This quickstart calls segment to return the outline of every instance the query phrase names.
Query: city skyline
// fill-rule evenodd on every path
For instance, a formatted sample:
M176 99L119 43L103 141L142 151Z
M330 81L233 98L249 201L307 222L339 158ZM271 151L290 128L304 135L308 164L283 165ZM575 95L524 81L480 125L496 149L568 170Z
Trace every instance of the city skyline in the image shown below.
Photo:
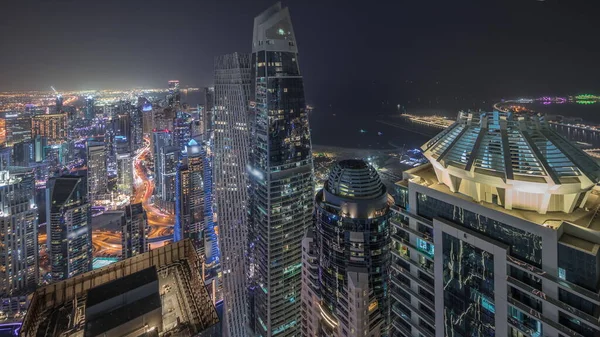
M483 4L475 0L418 2L251 1L225 0L217 2L138 0L91 2L29 0L32 7L13 2L5 7L14 14L0 23L0 40L11 45L0 57L0 215L0 337L134 336L261 337L551 337L600 337L600 90L598 75L594 11L557 0L536 0ZM31 82L45 90L3 91L3 85L17 87ZM116 87L108 90L69 90L90 85ZM140 81L152 89L116 89ZM26 12L28 25L16 26Z
M342 7L334 1L307 2L290 0L284 4L293 6L299 29L297 33L306 46L301 62L306 63L307 98L318 103L329 101L321 94L331 90L330 96L340 96L349 81L363 86L378 81L383 92L395 86L389 77L390 72L376 69L371 75L361 68L349 75L344 71L350 64L357 65L366 57L367 48L355 49L355 55L346 52L356 43L367 45L386 62L393 63L392 78L432 83L441 82L478 89L470 83L494 77L497 83L490 84L489 92L502 92L508 95L520 94L521 86L532 91L570 91L599 89L592 79L598 76L594 60L599 51L597 46L585 42L592 38L595 24L587 7L559 1L528 1L495 3L484 6L473 0L451 3L438 1L429 6L416 3L403 4L382 1L376 6L359 7L357 2L346 2ZM200 5L190 1L182 1L168 10L180 21L158 19L165 9L155 1L145 2L142 7L138 1L91 3L74 6L67 0L54 4L32 1L35 5L16 2L6 3L6 11L21 14L10 17L2 23L4 41L12 46L11 50L27 49L26 58L17 58L17 52L0 55L0 64L6 65L0 72L0 90L46 89L53 84L56 88L73 89L148 86L156 87L175 77L187 85L200 87L212 85L212 61L215 56L232 52L249 52L251 46L243 29L261 9L272 5L272 1L262 0L249 2L231 0ZM18 30L4 29L17 26L19 18L24 16L47 27L43 32L29 27ZM73 20L55 20L43 13L61 9ZM354 18L381 17L376 24L356 26ZM338 43L326 44L323 40L308 38L322 33L334 35ZM231 20L218 20L232 5L238 8ZM155 41L162 39L167 45L163 52L154 48ZM166 50L182 50L175 53L177 62L170 62ZM344 60L334 58L336 48L347 54ZM115 26L98 29L104 21L112 22ZM184 64L194 64L194 68L185 67ZM209 27L216 27L216 36ZM98 74L98 67L107 70ZM170 40L175 34L182 38ZM570 79L578 78L576 86ZM566 63L570 59L578 61Z

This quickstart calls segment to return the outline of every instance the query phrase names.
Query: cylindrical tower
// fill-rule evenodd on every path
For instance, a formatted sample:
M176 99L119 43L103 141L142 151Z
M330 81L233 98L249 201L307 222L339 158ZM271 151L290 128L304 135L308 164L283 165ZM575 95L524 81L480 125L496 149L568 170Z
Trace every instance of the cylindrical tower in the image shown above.
M375 169L362 160L344 160L334 166L324 187L316 196L315 207L315 246L319 264L318 273L320 293L320 311L323 321L320 334L324 336L360 336L369 335L386 336L389 323L389 278L390 258L389 254L390 232L389 220L391 216L390 206L393 202Z

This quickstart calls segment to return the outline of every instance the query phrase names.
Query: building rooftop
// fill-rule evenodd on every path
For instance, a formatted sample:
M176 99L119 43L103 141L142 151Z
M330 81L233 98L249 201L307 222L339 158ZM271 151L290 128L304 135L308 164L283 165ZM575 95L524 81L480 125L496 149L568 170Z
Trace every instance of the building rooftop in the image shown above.
M331 194L352 199L369 199L378 197L385 193L385 189L377 172L371 165L362 160L349 159L337 162L331 170L325 187Z
M548 125L543 116L535 114L508 113L495 111L491 112L469 113L461 112L453 125L446 129L422 146L425 156L433 166L437 178L454 192L460 192L471 197L477 201L493 202L508 209L534 210L542 214L549 212L560 211L570 213L582 206L586 196L600 179L600 166L582 150L562 136Z
M563 225L565 231L560 238L560 241L585 251L592 253L596 251L600 244L600 215L600 191L600 187L596 187L591 190L583 206L575 209L571 213L560 212L560 211L543 214L533 210L513 209L507 209L500 205L484 201L474 201L472 197L458 192L451 191L449 187L439 181L433 166L429 163L412 169L405 172L405 179L395 184L406 187L408 182L414 183L448 195L452 195L452 197L483 205L487 208L542 226L551 228L556 230ZM569 234L569 227L576 229L577 237L573 235ZM585 239L578 238L585 235Z
M125 277L119 278L99 286L93 288L88 291L86 306L89 307L97 304L106 300L140 287L141 286L158 280L157 272L155 267L151 265L151 267L137 272Z
M114 327L114 319L125 322L130 312L143 312L146 307L162 306L163 331L158 336L171 333L183 336L193 336L209 329L219 322L217 312L200 276L200 272L197 267L200 263L196 252L190 240L184 240L158 248L148 252L38 289L33 294L29 308L20 331L20 336L33 337L82 336L87 323L90 329L101 329L109 320ZM100 316L89 322L85 320L86 304L102 301L102 296L113 296L136 284L143 284L153 277L157 278L159 289L163 290L159 298L147 297L142 301L131 303L118 318L111 313L110 317ZM132 279L126 276L135 276L137 272L142 272Z

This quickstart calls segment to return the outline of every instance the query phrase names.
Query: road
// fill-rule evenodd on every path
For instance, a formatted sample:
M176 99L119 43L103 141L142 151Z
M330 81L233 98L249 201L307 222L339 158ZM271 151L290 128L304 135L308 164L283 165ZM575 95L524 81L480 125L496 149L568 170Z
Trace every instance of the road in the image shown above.
M134 157L134 194L131 200L132 204L141 202L146 211L150 229L149 236L152 240L152 248L160 247L168 241L172 239L173 227L175 220L174 215L163 213L150 202L154 189L154 181L148 177L143 162L150 159L150 148L149 141L146 137L145 142L146 146ZM92 236L95 256L110 256L121 255L121 234L119 233L101 230L94 230Z

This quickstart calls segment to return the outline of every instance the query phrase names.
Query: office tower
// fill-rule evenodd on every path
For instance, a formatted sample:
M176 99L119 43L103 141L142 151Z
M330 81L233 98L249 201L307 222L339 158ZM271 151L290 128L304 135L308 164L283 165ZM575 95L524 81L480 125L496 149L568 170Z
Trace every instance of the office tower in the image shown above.
M122 258L124 259L132 257L139 254L142 254L149 250L148 234L149 232L148 222L146 212L140 202L135 204L132 204L125 207L125 221L122 228Z
M208 134L212 131L213 127L213 116L215 101L215 87L208 87L204 89L205 100L205 104L200 116L201 127L202 129L202 134Z
M31 139L32 127L31 116L15 113L3 113L0 118L0 137L5 139L6 146L12 146L17 143Z
M31 140L27 140L29 141L24 141L14 144L13 149L13 161L16 166L28 167L30 163L34 162L35 157L34 144Z
M51 277L53 281L63 280L88 271L92 269L92 239L91 216L91 206L89 202L85 177L79 176L66 175L49 179L47 183L46 198L46 204L48 243L48 248L51 271Z
M221 264L223 279L224 315L224 328L231 337L246 336L247 317L246 288L246 265L245 256L247 241L247 180L248 146L249 134L247 124L250 87L250 55L235 53L215 58L215 100L213 153L214 157L214 195L219 224L219 243L221 250Z
M140 149L144 147L144 141L143 137L144 133L143 126L143 113L140 108L135 108L131 113L131 132L130 137L131 147L131 152L134 154Z
M181 98L180 89L180 84L178 80L172 80L168 81L168 95L167 97L169 106L173 106L172 107L180 105Z
M173 122L173 145L183 150L184 148L192 138L192 131L191 127L192 121L190 115L186 113L180 112Z
M152 154L154 161L154 167L155 195L162 195L161 187L162 189L162 175L158 174L163 171L161 167L162 164L160 156L161 150L164 147L172 145L172 134L167 130L154 130L152 133Z
M172 146L166 146L160 149L160 164L159 169L155 172L155 176L161 179L155 179L157 184L161 185L156 187L158 199L154 202L164 211L174 214L176 191L176 177L181 151L178 147Z
M87 96L85 99L85 106L84 113L85 119L92 121L95 117L95 115L94 98L91 96Z
M63 113L58 113L56 114L48 114L36 115L32 117L32 137L41 136L46 137L49 144L53 145L61 143L67 140L67 114Z
M0 171L0 266L0 296L5 297L26 294L34 289L37 285L39 280L38 259L38 221L37 208L35 202L35 179L33 170L22 168L11 168L11 171Z
M309 229L303 241L303 256L302 267L298 265L288 269L287 274L300 274L302 268L302 336L352 336L356 337L369 336L389 336L390 304L389 286L390 280L390 219L392 215L390 208L394 202L375 169L362 160L344 160L334 165L324 186L317 194L315 200L315 226Z
M88 179L87 186L89 189L89 197L92 202L101 198L101 195L107 193L108 186L107 183L107 163L106 148L104 143L88 140L87 145L87 169Z
M598 230L600 224L596 215L600 202L596 185L600 177L600 167L576 146L561 136L540 115L496 112L459 113L458 121L421 147L430 163L404 172L404 179L396 184L393 244L392 285L392 325L397 334L408 336L594 336L600 334L597 324L599 280Z
M255 107L249 121L251 126L250 183L250 229L249 233L251 252L250 276L252 281L251 300L253 310L250 314L255 334L266 337L300 335L300 303L301 273L289 273L301 265L301 241L306 230L312 223L314 187L310 132L303 91L303 80L299 70L297 50L289 12L278 3L254 19L253 51L251 64Z

